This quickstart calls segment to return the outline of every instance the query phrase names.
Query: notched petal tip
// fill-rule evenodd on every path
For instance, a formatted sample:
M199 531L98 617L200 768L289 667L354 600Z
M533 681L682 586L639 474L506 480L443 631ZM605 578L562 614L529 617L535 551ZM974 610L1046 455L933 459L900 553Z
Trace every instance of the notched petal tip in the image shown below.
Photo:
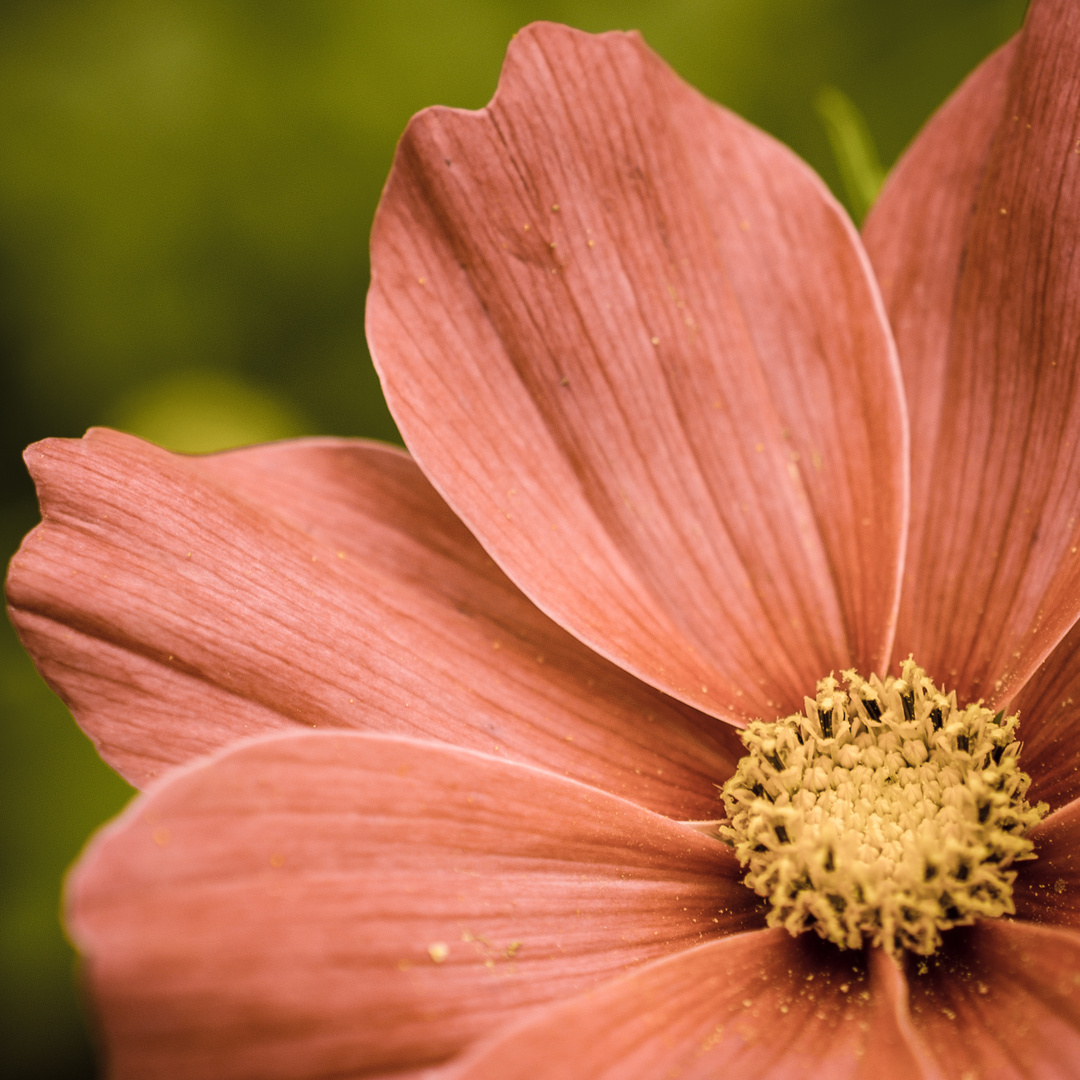
M726 849L669 820L574 781L481 754L415 740L353 733L265 736L178 771L137 800L92 843L68 881L68 919L72 934L84 954L117 1075L185 1074L209 1077L355 1075L436 1064L533 1005L578 992L657 956L761 922L753 897L737 883L735 863Z
M112 766L139 786L181 762L260 732L310 727L353 728L419 734L551 767L678 817L707 816L716 805L715 784L730 772L740 753L735 733L646 686L594 654L539 613L502 575L402 451L358 440L303 439L196 457L174 455L121 433L99 430L80 440L48 442L32 452L46 519L26 541L8 579L12 616L28 651Z
M545 23L515 38L493 102L481 112L426 111L414 119L402 141L374 225L367 325L372 352L398 425L428 476L506 572L543 610L603 655L683 701L733 722L795 706L822 671L856 662L871 671L884 665L891 633L906 522L906 423L891 338L872 276L853 227L823 186L790 152L684 85L639 39L616 33L597 37Z

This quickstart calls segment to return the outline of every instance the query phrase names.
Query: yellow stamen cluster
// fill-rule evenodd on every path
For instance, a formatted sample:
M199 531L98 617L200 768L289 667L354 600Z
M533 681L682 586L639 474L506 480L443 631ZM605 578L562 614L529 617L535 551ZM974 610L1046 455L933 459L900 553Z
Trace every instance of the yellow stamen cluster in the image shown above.
M769 926L785 926L793 935L810 929L845 949L873 943L898 956L904 949L927 956L939 948L942 931L984 917L1013 913L1011 863L1035 857L1025 833L1047 813L1046 803L1031 808L1024 799L1031 779L1018 768L1017 718L976 705L958 708L955 691L945 695L910 658L902 666L901 677L863 679L853 671L843 672L843 687L832 675L818 682L816 699L806 698L804 713L771 722L755 721L742 734L748 752L721 791L729 820L719 831L748 869L744 884L770 901Z

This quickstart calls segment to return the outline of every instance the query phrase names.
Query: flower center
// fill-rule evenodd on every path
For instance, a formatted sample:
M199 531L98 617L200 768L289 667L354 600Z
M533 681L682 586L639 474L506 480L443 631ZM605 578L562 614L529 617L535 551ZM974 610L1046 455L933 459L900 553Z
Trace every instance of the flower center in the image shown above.
M945 695L910 658L899 677L864 679L852 670L843 673L844 688L832 675L818 682L816 699L806 698L805 712L772 722L755 721L741 734L748 751L721 792L729 820L719 830L748 871L743 882L770 902L769 926L784 926L794 935L810 929L844 949L877 944L896 957L904 949L927 956L941 945L941 931L983 917L1013 913L1011 863L1035 857L1032 842L1023 835L1048 812L1046 803L1030 807L1025 798L1031 778L1018 768L1019 742L1013 737L1018 718L974 704L959 709L954 691Z

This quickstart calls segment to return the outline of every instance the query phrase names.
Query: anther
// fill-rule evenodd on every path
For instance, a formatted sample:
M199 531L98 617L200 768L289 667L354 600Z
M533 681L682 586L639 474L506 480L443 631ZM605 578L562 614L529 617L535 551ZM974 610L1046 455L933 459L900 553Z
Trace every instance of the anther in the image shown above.
M722 790L729 821L719 829L748 871L743 881L770 902L769 925L784 925L793 935L809 929L844 948L875 944L895 955L906 949L925 956L935 951L948 928L1012 912L1013 862L1036 857L1026 832L1047 813L1046 804L1031 807L1024 799L1031 780L1018 767L1017 718L976 705L959 708L955 693L944 694L911 659L902 664L901 678L864 679L852 671L820 680L815 699L807 699L805 713L772 722L754 721L742 734L748 752Z

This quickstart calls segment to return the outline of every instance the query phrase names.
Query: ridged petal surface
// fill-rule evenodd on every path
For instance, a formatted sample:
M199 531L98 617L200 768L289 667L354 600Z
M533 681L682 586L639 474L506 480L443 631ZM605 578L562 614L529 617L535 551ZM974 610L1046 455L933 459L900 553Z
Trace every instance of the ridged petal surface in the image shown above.
M29 651L111 764L137 785L190 758L254 734L298 727L353 728L428 737L540 764L685 819L717 816L717 789L739 755L738 739L722 724L666 697L598 657L541 614L503 575L442 502L407 455L390 448L346 440L302 440L199 458L170 454L129 436L98 429L82 440L51 440L27 451L39 487L44 519L13 561L7 586L11 615Z
M898 369L877 291L853 226L816 176L785 147L699 95L675 76L634 34L588 35L540 23L520 32L511 45L495 99L478 114L432 108L414 118L404 136L373 228L368 337L395 419L420 466L504 570L543 610L610 659L689 704L734 720L792 710L825 672L854 664L867 671L882 666L891 640L907 507L907 437Z
M571 780L473 752L406 739L349 732L266 736L171 775L143 796L92 842L68 881L68 926L82 954L115 1077L281 1078L362 1077L438 1063L525 1008L581 992L646 961L762 922L756 899L738 882L731 850L684 826Z
M1055 810L1080 797L1080 626L1075 625L1026 683L1009 707L1011 712L1018 712L1020 717L1018 732L1023 744L1021 765L1033 777L1028 797L1030 802L1046 800Z
M1033 922L1053 926L1060 926L1080 931L1080 800L1074 800L1045 819L1028 834L1035 845L1037 858L1018 867L1018 877L1013 886L1017 917Z
M983 1080L1067 1080L1077 1075L1080 1049L1080 932L996 919L980 921L974 927L951 930L940 953L920 967L917 957L910 967L912 1022L948 1079L973 1076Z
M966 699L1002 703L1013 697L1080 614L1080 288L1080 10L1072 0L1035 0L1019 38L985 62L928 126L896 168L865 228L867 246L882 283L908 387L913 446L912 525L896 644L898 658L913 652L920 664Z
M631 975L523 1018L516 1026L480 1045L447 1075L452 1080L638 1080L672 1076L684 1080L711 1080L718 1076L736 1076L750 1080L801 1080L806 1077L826 1077L830 1080L928 1080L935 1074L922 1071L903 1003L903 976L883 956L874 958L870 971L862 954L841 952L809 935L794 940L781 928L724 938L643 967Z

